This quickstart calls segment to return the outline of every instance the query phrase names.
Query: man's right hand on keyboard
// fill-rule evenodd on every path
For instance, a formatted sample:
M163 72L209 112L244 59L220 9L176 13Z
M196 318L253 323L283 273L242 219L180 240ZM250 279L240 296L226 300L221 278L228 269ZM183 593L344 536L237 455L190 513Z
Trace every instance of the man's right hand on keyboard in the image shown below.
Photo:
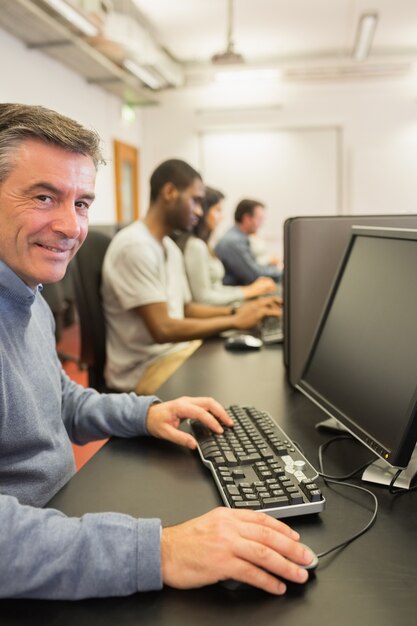
M270 316L280 317L282 314L282 300L277 297L265 297L245 302L237 308L235 316L235 328L242 330L254 327L265 317Z
M302 566L310 565L315 555L299 541L299 535L284 523L265 514L248 510L244 511L218 508L202 516L178 525L163 529L161 541L161 565L164 584L180 589L195 588L230 579L245 583L277 595L282 595L286 590L286 585L275 576L297 583L305 583L308 578L308 573Z

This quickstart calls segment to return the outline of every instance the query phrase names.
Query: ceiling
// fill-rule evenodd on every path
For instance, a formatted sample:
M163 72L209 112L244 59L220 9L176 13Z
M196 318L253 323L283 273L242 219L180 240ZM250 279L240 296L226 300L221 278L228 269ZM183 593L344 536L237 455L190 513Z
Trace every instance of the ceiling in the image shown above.
M417 2L413 0L234 0L234 31L236 48L252 60L306 56L350 54L354 43L356 27L361 14L369 12L379 12L379 22L375 36L374 52L400 52L411 48L417 54ZM157 38L182 62L205 61L215 52L225 46L228 0L136 0L135 4L141 9L153 26Z
M235 50L243 55L247 65L280 67L286 78L302 80L320 78L336 79L356 75L365 77L396 74L408 70L413 63L417 63L417 0L234 0L233 37ZM212 69L210 62L212 55L225 49L227 40L228 0L134 0L136 4L147 18L158 41L185 66L189 82L201 72ZM355 62L352 55L360 15L376 11L378 20L370 55L364 64Z
M139 105L155 102L158 90L174 86L207 84L219 66L212 63L213 55L224 52L231 42L233 50L245 59L238 68L278 68L283 79L290 81L337 81L355 78L370 80L376 77L398 76L410 71L417 63L417 0L65 0L99 27L100 35L86 38L48 5L48 0L0 0L0 27L22 40L29 47L39 49L80 74L89 82L97 84L126 101ZM356 62L352 55L360 15L370 12L377 13L378 19L370 53L364 62ZM125 57L137 56L141 65L157 75L165 75L159 88L151 89L123 65ZM124 24L121 34L107 27L114 15L125 17L130 22ZM152 54L145 59L141 55L150 42L142 37L143 31L153 44ZM131 29L133 22L142 30Z

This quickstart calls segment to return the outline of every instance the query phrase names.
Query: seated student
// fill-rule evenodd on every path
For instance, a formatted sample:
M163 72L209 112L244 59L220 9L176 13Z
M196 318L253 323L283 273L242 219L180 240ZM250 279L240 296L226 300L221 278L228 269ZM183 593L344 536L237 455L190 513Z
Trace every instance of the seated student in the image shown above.
M204 186L200 176L190 165L180 159L172 159L159 164L150 178L150 207L143 221L137 221L118 232L111 241L104 258L102 292L107 331L107 361L105 373L108 386L121 390L134 390L138 393L153 393L197 346L189 341L216 335L225 330L252 328L267 315L279 315L281 311L277 299L264 297L261 302L246 302L236 310L234 306L211 306L193 302L189 291L182 254L170 236L176 230L190 230L196 223L201 211L201 203L204 196Z
M264 276L270 277L277 282L281 281L282 273L275 265L262 265L258 263L251 248L249 236L257 232L263 223L265 208L261 202L255 200L243 199L237 206L235 212L235 225L224 234L215 247L215 253L222 262L225 268L224 285L248 285L259 277Z
M209 245L209 239L221 220L224 195L220 191L207 186L202 204L203 213L194 227L192 233L177 233L172 237L184 255L185 267L193 301L216 305L237 303L269 293L276 293L276 285L271 278L259 277L252 283L243 287L223 285L224 271L223 263L218 259Z
M260 265L274 265L278 268L282 267L282 261L277 257L269 253L266 243L257 233L252 233L249 237L250 246L256 260Z
M229 578L245 581L277 595L285 592L285 585L262 569L292 581L304 583L309 575L298 565L311 563L313 556L288 526L264 514L218 508L196 519L162 529L160 519L136 519L128 515L109 512L69 518L58 511L44 506L75 472L70 440L80 444L112 435L127 437L151 435L194 449L195 439L178 429L181 419L193 417L219 433L230 420L220 404L209 398L183 398L162 404L155 396L139 397L133 394L101 394L73 383L65 374L56 355L53 319L46 301L40 295L43 283L61 281L69 263L87 236L89 208L93 200L97 165L102 159L97 135L69 119L42 107L2 103L0 107L0 528L0 597L66 599L127 595L139 591L158 590L164 584L183 589L210 584Z
M241 302L245 300L276 291L276 285L271 278L260 277L250 284L245 286L227 286L222 283L225 272L222 262L218 259L208 244L210 237L222 218L222 208L224 196L221 192L207 186L202 204L203 213L198 222L195 226L192 233L182 233L174 235L174 240L183 252L186 271L193 301L215 305L224 305Z

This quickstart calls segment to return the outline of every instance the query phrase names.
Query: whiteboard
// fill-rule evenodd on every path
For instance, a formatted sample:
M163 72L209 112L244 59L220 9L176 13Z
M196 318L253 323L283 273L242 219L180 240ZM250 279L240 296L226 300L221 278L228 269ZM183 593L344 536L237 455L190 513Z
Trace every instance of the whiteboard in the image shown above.
M336 127L314 128L243 130L209 130L200 132L200 168L205 184L221 190L226 195L224 218L213 238L217 240L233 223L234 210L238 202L245 197L260 201L266 205L265 223L259 233L266 242L270 252L283 258L283 223L289 217L299 215L334 215L341 212L341 129Z

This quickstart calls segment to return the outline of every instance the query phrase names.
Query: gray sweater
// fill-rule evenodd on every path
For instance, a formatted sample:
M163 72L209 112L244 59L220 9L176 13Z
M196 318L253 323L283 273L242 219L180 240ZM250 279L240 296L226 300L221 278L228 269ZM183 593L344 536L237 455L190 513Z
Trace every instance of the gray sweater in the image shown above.
M34 292L7 266L0 261L0 568L0 597L14 597L68 599L120 595L161 588L160 553L160 519L138 519L117 513L87 514L80 518L70 518L53 509L42 508L75 472L71 441L79 444L113 435L123 437L146 435L146 416L150 404L158 399L154 396L140 398L134 394L118 394L102 395L91 389L87 390L71 381L64 372L56 355L53 320L49 307L39 293L40 287Z

